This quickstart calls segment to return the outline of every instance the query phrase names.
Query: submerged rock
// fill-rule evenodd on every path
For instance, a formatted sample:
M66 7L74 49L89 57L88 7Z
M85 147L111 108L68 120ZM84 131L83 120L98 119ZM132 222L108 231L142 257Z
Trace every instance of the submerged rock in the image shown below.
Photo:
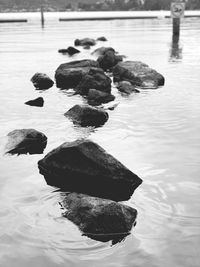
M77 46L92 46L96 45L96 41L94 39L90 38L85 38L81 39L77 39L74 41L74 45Z
M127 81L122 81L121 83L120 81L117 87L119 91L127 94L130 94L134 92L135 93L139 93L140 91L135 88L136 87L129 82Z
M13 131L8 134L8 142L6 146L6 153L13 154L28 154L26 153L33 154L42 154L47 144L47 137L42 133L34 129L18 129Z
M102 109L93 107L88 105L76 105L71 108L71 109L67 111L64 115L72 120L74 124L78 124L82 126L83 127L91 126L98 127L104 124L108 119L108 113Z
M140 88L153 89L158 87L164 85L164 81L165 81L163 76L155 70L150 68L149 66L141 62L137 61L127 61L125 62L121 62L116 65L113 69L114 82L124 81L128 81L133 85L139 86Z
M89 195L118 201L127 200L130 198L134 191L142 182L140 178L129 170L115 158L109 154L101 147L97 144L89 140L81 140L73 142L65 143L48 153L43 159L38 162L38 165L40 172L44 177L47 183L52 186L55 186L65 191L72 192L77 192L84 193Z
M44 99L41 97L39 97L33 100L30 100L24 103L27 105L41 107L43 107L44 103Z
M113 101L115 98L115 96L109 93L102 92L98 90L94 89L90 89L88 92L87 99L88 99L88 103L91 105L99 105L103 103L107 103Z
M61 64L57 69L55 75L56 84L58 88L64 89L75 88L80 82L85 74L87 74L92 67L94 67L98 68L99 66L98 62L94 60L87 59L85 60L74 61L67 63Z
M101 68L90 68L90 69L82 78L80 82L75 89L79 94L83 95L87 95L89 90L90 89L94 89L110 94L111 90L111 85L112 81L111 80L104 72Z
M106 37L102 36L100 37L99 38L98 36L97 41L105 41L103 42L107 41Z
M60 53L67 54L71 56L75 54L80 53L80 50L77 49L71 46L70 46L66 49L59 49L58 52Z
M68 193L61 204L67 211L63 213L64 217L76 224L83 233L85 235L91 238L99 241L106 242L112 240L112 243L115 244L119 242L127 236L130 232L134 224L136 224L137 210L128 206L120 204L110 200L93 197L87 195L74 193Z
M33 77L32 76L31 81L36 89L42 90L43 89L48 89L53 86L54 83L49 76L43 73L35 73Z

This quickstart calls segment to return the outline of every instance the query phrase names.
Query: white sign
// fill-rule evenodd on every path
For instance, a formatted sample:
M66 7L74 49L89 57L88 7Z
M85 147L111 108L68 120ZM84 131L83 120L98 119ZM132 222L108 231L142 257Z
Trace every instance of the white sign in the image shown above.
M181 2L172 2L171 5L171 17L174 18L179 18L184 17L185 5L185 3Z

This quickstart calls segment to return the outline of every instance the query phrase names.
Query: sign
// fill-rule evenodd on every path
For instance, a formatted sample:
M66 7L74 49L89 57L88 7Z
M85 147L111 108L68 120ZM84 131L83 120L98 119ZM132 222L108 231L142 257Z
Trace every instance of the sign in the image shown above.
M174 18L179 18L184 17L185 5L185 3L180 1L176 1L178 2L172 2L171 5L171 17Z

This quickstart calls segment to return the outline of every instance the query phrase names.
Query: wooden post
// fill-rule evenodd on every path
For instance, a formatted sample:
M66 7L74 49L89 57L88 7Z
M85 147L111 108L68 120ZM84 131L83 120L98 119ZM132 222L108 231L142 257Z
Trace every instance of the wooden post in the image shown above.
M183 0L172 0L171 7L171 16L173 20L173 38L177 40L179 40L180 32L180 21L182 16L183 18L184 14L185 6L185 1Z
M45 23L44 17L44 13L43 6L41 6L41 24L43 28L44 26L44 21Z

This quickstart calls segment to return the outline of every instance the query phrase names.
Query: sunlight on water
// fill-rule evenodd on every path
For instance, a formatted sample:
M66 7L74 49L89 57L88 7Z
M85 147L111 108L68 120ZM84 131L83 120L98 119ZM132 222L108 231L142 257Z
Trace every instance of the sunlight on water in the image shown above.
M199 170L200 146L200 84L199 80L200 66L200 19L185 19L182 23L181 39L178 47L171 47L171 19L147 20L129 20L70 22L57 22L58 14L49 14L43 30L37 16L32 16L28 24L1 24L0 55L1 59L0 78L0 97L1 101L0 112L0 165L1 169L0 182L0 267L24 267L99 266L137 266L162 267L166 266L179 267L198 267L200 261L198 249L200 245L200 193ZM4 147L7 133L17 128L35 128L48 136L48 143L45 154L65 141L71 141L81 138L91 138L143 179L143 183L126 203L138 210L137 224L130 235L122 242L112 246L110 242L102 243L83 236L75 225L62 217L61 201L62 195L53 188L46 185L44 178L38 172L37 162L44 155L32 155L12 156L4 155ZM62 115L75 104L85 102L80 96L73 96L68 92L63 92L54 87L41 93L33 89L30 79L35 72L46 72L52 79L58 65L67 61L92 57L89 50L82 50L81 54L71 58L57 53L57 49L69 47L76 38L89 37L96 38L103 35L109 40L105 45L114 47L119 53L127 56L127 60L137 60L145 62L165 76L166 85L156 90L143 90L140 94L123 96L113 87L113 92L119 105L114 111L109 111L109 120L103 127L96 129L74 127L72 123ZM43 108L24 106L24 102L42 95L46 103Z

